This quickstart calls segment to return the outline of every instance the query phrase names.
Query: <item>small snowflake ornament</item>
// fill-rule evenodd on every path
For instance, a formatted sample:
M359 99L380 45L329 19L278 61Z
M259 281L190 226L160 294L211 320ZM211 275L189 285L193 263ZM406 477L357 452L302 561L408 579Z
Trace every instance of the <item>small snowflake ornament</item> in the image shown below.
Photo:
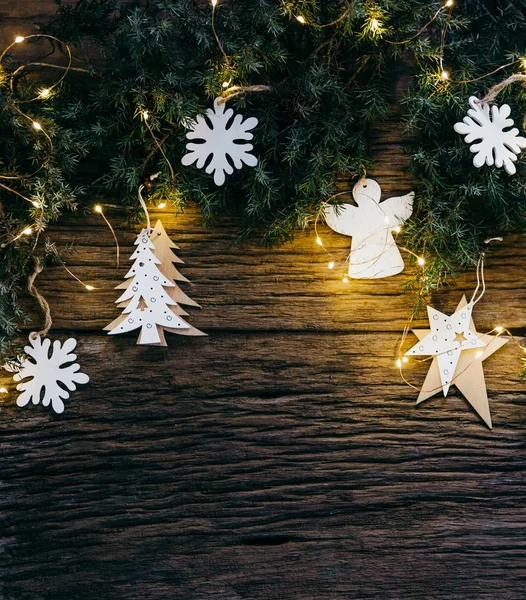
M16 371L13 377L14 381L20 382L16 389L22 392L17 399L17 406L24 407L31 401L35 406L41 402L46 407L51 404L54 411L59 414L64 412L64 400L70 397L69 391L76 391L76 384L86 384L89 380L88 375L80 372L80 365L76 362L77 356L72 353L77 343L75 339L70 338L62 345L59 340L54 341L52 350L50 354L51 341L47 338L41 339L41 336L31 332L29 336L29 345L24 348L26 355L19 366L10 365L6 368L11 371Z
M500 168L504 167L508 174L512 175L516 173L515 162L522 149L526 149L526 138L519 136L519 130L514 125L513 119L508 118L511 112L509 105L505 104L500 107L483 104L474 95L468 100L471 107L468 111L468 116L454 125L455 132L465 136L465 142L471 144L470 151L475 154L473 161L474 166L479 168L486 164Z
M258 120L252 117L243 121L243 117L238 113L232 120L234 113L233 109L226 109L224 101L220 103L221 98L217 98L214 102L214 108L206 110L206 116L198 115L195 121L190 124L190 130L185 136L191 140L198 140L200 143L190 143L186 145L188 152L182 159L182 164L186 166L196 163L197 168L202 169L211 156L211 160L205 169L208 174L214 174L214 181L217 186L223 185L225 181L225 174L231 175L234 171L233 166L238 169L242 169L243 163L254 168L259 160L249 152L253 149L252 144L244 144L239 142L253 139L253 134L248 132L258 125Z

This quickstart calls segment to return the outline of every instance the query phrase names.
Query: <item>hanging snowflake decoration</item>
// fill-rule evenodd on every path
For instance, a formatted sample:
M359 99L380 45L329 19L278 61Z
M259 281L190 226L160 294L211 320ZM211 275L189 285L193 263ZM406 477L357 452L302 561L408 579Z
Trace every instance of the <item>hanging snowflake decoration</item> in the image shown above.
M17 390L22 392L17 399L17 405L24 408L31 400L36 406L41 401L44 406L51 406L56 413L63 413L64 409L63 400L69 398L69 391L74 391L77 384L86 384L89 380L88 375L79 372L80 365L75 362L77 357L72 352L75 348L77 343L75 339L70 338L62 345L59 340L54 341L52 350L50 354L51 341L47 338L42 341L40 336L32 332L29 337L30 346L26 346L24 350L27 355L18 366L10 365L5 367L11 371L16 371L13 380L22 382L17 385ZM32 378L28 381L22 381L29 378Z
M191 130L185 135L188 139L197 141L199 143L189 143L186 147L189 152L182 158L182 164L186 166L196 163L197 168L201 169L205 167L208 174L214 174L214 181L217 186L223 185L225 181L225 174L231 175L234 171L234 167L240 170L244 164L252 167L256 165L258 161L256 157L249 152L253 149L252 144L238 143L253 138L253 134L248 132L258 125L258 121L254 116L243 121L242 115L238 114L231 120L235 112L231 109L225 110L225 103L219 103L220 98L216 98L213 110L207 109L206 116L198 115L190 125Z
M474 95L468 100L471 107L468 111L468 116L454 125L455 132L465 136L465 143L477 142L470 146L470 151L475 154L473 163L478 169L485 164L489 166L494 165L499 168L504 167L511 176L516 173L515 162L522 149L526 148L526 138L518 136L519 131L516 127L508 129L514 125L513 119L508 118L511 112L509 105L505 104L500 107L492 106L490 115L490 105L482 104Z

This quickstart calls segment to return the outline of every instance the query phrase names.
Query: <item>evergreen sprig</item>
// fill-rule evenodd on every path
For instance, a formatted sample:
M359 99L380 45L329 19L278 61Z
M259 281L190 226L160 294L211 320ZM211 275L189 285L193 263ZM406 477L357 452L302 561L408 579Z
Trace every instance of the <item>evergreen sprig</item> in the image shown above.
M59 257L61 252L47 237L45 231L49 223L56 221L65 211L76 210L82 187L71 185L70 178L87 149L81 138L70 125L68 118L73 116L65 98L60 100L61 90L57 87L48 96L38 99L39 89L45 88L46 79L38 78L24 70L17 72L15 58L8 55L0 66L0 317L0 353L6 354L12 350L11 343L20 322L27 322L27 316L21 308L19 300L21 292L27 291L27 279L38 261L42 262ZM35 123L42 129L34 129ZM20 235L26 229L27 234Z
M233 212L246 216L246 233L259 232L268 243L281 242L311 223L325 201L338 191L340 183L374 171L369 149L370 129L389 116L389 103L401 100L393 90L402 73L411 81L404 99L408 128L417 133L419 147L407 149L413 153L412 172L416 181L415 213L404 229L405 245L418 256L425 256L425 264L407 284L418 310L428 294L454 273L477 262L487 236L523 229L526 192L526 160L519 159L515 177L495 168L475 169L468 147L452 126L466 114L469 95L483 96L489 87L521 66L520 62L489 77L482 76L526 55L526 1L466 0L454 6L423 0L219 0L215 9L215 26L226 61L212 31L212 6L208 0L151 0L146 6L109 0L80 0L72 4L57 0L58 15L46 30L75 46L77 58L84 51L98 77L91 78L88 85L63 90L61 104L52 115L57 141L51 168L69 170L77 155L67 142L91 153L100 167L93 185L97 192L116 196L122 204L137 208L137 189L152 173L162 173L152 184L151 200L162 199L176 207L195 201L207 219ZM269 91L237 96L228 103L237 111L260 120L253 140L259 165L234 173L220 189L204 171L182 165L188 120L205 111L224 90L223 84L240 86L269 85ZM521 88L507 88L498 98L510 103L518 126L526 109L526 95ZM1 157L19 170L20 148L28 149L23 132L12 123L8 128L19 152L6 151ZM8 249L15 270L35 248L25 240ZM11 306L0 305L0 318L13 325L17 316L16 296L10 296ZM62 200L52 203L55 208L45 222L59 215L71 190L64 187ZM13 272L4 272L2 282L9 288L14 280ZM174 178L156 143L160 143L174 171ZM68 185L59 176L52 185ZM141 116L148 110L148 122Z

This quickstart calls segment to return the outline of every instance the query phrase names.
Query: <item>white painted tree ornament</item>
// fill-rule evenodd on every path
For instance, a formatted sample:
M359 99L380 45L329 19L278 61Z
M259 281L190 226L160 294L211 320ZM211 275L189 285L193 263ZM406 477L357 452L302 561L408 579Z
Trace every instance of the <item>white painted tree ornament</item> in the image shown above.
M186 335L205 335L180 317L188 314L177 303L198 306L176 286L175 280L188 281L171 264L178 259L173 254L171 249L176 247L166 234L159 220L149 234L145 228L138 236L135 243L137 247L130 259L135 261L125 277L130 280L122 283L116 288L125 290L116 302L124 312L104 329L111 335L124 333L141 328L137 344L143 344L167 346L164 331ZM158 251L153 241L157 238Z
M238 143L244 140L252 140L253 134L248 132L257 126L258 120L252 117L243 121L243 117L238 113L232 120L234 113L233 109L226 109L225 102L219 103L222 98L216 98L213 109L207 109L205 116L199 114L190 125L190 130L186 135L187 139L199 141L196 143L189 143L186 147L189 152L182 158L182 164L186 166L196 163L197 168L202 169L206 166L206 173L214 175L214 181L217 186L223 185L225 181L225 174L231 175L234 171L234 167L241 170L243 163L254 168L259 160L249 152L253 149L252 144L246 144ZM207 163L211 156L211 160Z
M514 125L513 119L508 118L511 112L509 105L505 104L500 107L481 103L476 97L472 96L468 99L471 107L468 111L468 116L464 117L463 121L455 124L454 128L457 133L463 135L466 143L471 144L470 151L475 154L473 161L475 167L480 168L485 164L489 166L504 167L508 174L512 175L516 173L515 162L522 149L526 149L526 138L519 136L519 130Z
M89 380L88 375L80 372L80 365L74 361L78 358L73 352L77 343L75 339L69 337L62 346L61 341L55 340L50 353L51 341L47 338L41 339L41 336L31 332L29 336L29 346L23 347L26 355L22 360L21 364L16 366L13 362L6 368L11 371L16 371L12 379L19 382L15 389L22 392L17 399L17 405L22 408L31 402L36 405L41 402L46 407L50 405L56 413L60 414L64 412L64 401L70 397L69 391L75 391L77 384L86 384Z
M416 403L419 404L442 391L446 397L451 385L455 385L489 428L492 429L492 424L482 362L506 344L508 340L501 337L478 333L472 319L473 301L468 302L464 296L453 315L449 316L428 306L428 313L431 330L412 330L419 340L405 355L412 356L433 356L432 362Z
M368 179L357 182L352 192L357 205L347 204L326 207L325 218L327 225L337 232L352 237L348 274L351 278L366 279L383 278L397 274L404 270L404 262L392 234L397 228L411 216L414 196L413 192L401 197L392 197L380 203L381 187L375 180Z

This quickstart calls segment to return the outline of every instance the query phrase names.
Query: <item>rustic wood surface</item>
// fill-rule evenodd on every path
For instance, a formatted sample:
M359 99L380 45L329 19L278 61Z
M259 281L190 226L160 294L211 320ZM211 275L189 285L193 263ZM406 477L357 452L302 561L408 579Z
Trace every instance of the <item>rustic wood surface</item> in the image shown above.
M206 229L195 210L181 216L159 211L167 230L180 247L183 274L194 283L184 288L203 308L190 310L189 320L210 337L193 339L167 334L168 348L137 347L137 333L109 338L101 329L119 314L113 287L122 281L136 234L128 227L119 227L123 216L107 211L121 241L122 265L116 270L113 238L99 216L70 216L48 233L58 245L73 241L76 251L67 262L73 274L99 288L89 294L60 267L49 268L37 282L50 304L54 319L53 338L77 337L79 361L92 380L75 392L61 417L40 406L17 409L13 384L3 373L0 382L8 388L0 409L0 599L5 600L211 600L424 600L524 600L526 579L525 387L517 379L520 355L511 343L484 363L494 425L490 432L453 388L447 400L438 396L416 408L416 391L402 383L393 360L411 306L402 290L407 274L380 281L352 281L345 286L329 269L312 231L272 251L256 244L234 245L239 229L233 222ZM526 240L515 235L489 250L486 274L489 289L473 315L480 332L502 323L522 335L526 326L526 290L523 283ZM401 126L395 122L376 131L377 178L386 194L408 192L412 184L405 173L409 158L400 151ZM432 299L437 309L453 311L463 293L471 294L476 279L470 271ZM36 11L49 12L51 3L22 1L19 23L7 18L4 33L34 20ZM328 248L344 257L350 241L321 227L321 234ZM411 363L406 373L417 386L423 382L427 364ZM15 3L2 1L0 14L16 14ZM29 299L36 329L40 316Z

